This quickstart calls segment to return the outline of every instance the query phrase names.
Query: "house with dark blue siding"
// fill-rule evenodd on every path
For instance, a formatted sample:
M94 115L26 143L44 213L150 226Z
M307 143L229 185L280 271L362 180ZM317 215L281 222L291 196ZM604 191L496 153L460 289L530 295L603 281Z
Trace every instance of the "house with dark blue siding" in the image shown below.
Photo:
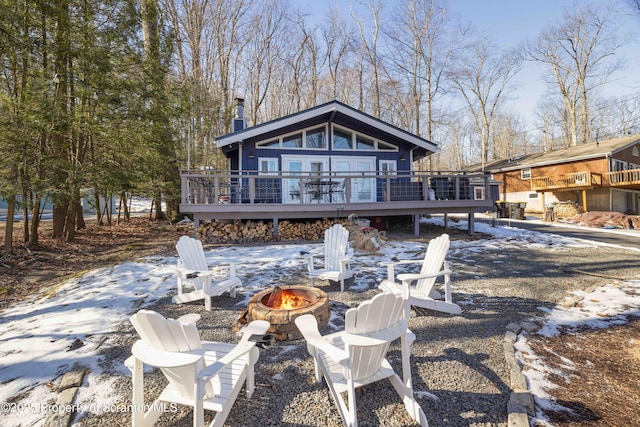
M215 143L228 160L228 171L183 171L181 212L194 214L194 219L273 219L275 224L279 218L318 218L349 215L385 217L399 215L413 215L417 221L419 215L430 213L473 212L492 203L479 196L486 184L484 175L448 172L419 172L412 170L415 162L437 152L436 144L335 100L277 119L246 128L242 99L237 99L236 116L233 120L233 132L215 139Z

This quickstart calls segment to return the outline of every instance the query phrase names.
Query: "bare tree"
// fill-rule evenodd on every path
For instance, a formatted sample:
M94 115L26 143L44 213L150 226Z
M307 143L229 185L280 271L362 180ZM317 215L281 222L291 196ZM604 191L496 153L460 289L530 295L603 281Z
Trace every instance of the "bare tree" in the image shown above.
M350 26L351 21L345 21L340 13L335 9L331 7L326 26L322 29L322 36L325 46L326 51L327 67L331 89L330 96L331 99L336 99L340 97L340 87L344 88L348 81L345 77L348 71L349 63L349 55L353 53L354 43L354 29Z
M451 57L457 45L452 34L452 17L443 0L404 0L394 17L388 33L391 46L390 60L398 74L403 76L406 82L406 86L413 108L414 123L411 129L418 135L422 135L431 140L434 121L434 108L437 96L446 93L444 76ZM426 117L425 131L422 130L421 117Z
M380 119L381 111L381 63L378 46L380 34L382 0L370 0L368 8L372 15L372 27L367 29L361 17L359 17L355 11L352 11L352 15L359 29L361 47L360 52L363 58L362 65L367 64L372 76L372 83L373 115ZM362 91L362 95L360 103L364 106L364 91ZM362 80L363 85L365 80ZM362 70L364 74L364 68Z
M242 58L244 85L247 89L249 106L248 111L249 117L253 119L255 123L268 120L290 112L282 109L272 108L272 113L259 114L261 107L273 101L279 102L286 98L282 93L272 92L272 86L277 78L285 80L282 61L283 53L287 46L287 40L288 34L287 27L290 21L285 7L277 0L264 1L253 11L249 26L251 30L246 49Z
M483 167L489 159L491 153L492 127L497 117L502 104L508 97L512 80L519 70L522 62L519 56L510 51L499 51L485 40L480 40L457 54L455 65L449 75L452 82L464 101L480 137L481 150L480 155Z
M589 135L590 114L589 109L591 95L595 89L607 83L608 78L622 66L622 60L614 57L615 51L625 43L624 39L617 35L615 22L612 18L611 11L607 9L597 9L584 5L566 9L562 20L542 32L537 39L525 45L524 54L527 59L540 62L548 68L548 81L556 90L563 100L571 140L570 145L587 142Z
M635 15L640 16L640 0L626 0L626 2L630 8L632 13Z

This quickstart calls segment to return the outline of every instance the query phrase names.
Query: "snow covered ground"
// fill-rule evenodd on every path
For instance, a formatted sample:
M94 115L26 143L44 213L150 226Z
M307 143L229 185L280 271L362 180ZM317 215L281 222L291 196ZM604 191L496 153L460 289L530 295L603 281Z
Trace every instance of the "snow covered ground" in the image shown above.
M100 364L99 347L109 344L110 334L136 310L149 305L177 287L173 269L177 258L168 255L93 270L61 284L47 294L9 307L0 312L0 426L42 425L51 408L42 403L55 401L56 395L51 386L54 381L70 369L75 362L90 368L77 403L93 413L108 410L111 385L104 375ZM547 313L545 326L541 332L550 335L557 333L560 327L567 324L603 327L624 321L626 314L640 308L640 281L629 281L620 286L605 286L588 295L581 293L585 301L581 308L555 308ZM209 262L234 260L254 270L252 282L239 290L238 308L245 307L251 295L274 284L287 268L299 267L304 262L301 252L317 250L320 244L237 247L214 248L206 253ZM495 238L472 242L475 250L482 250L482 245L496 247L520 239L531 239L531 232L513 227L504 226L494 227L476 222L476 231L491 234ZM526 340L519 340L515 345L520 352L528 352L524 369L534 393L542 399L547 397L545 390L549 387L544 372L544 368L527 348ZM568 246L593 245L597 243L565 238L537 232L534 241L543 246ZM413 253L424 246L423 242L396 242L393 247L383 247L382 251L402 259L404 253ZM373 258L365 254L357 254L358 265L377 265L380 257ZM90 407L90 396L101 395L101 407ZM449 226L467 229L466 220L456 222L450 221ZM423 220L442 225L441 217ZM377 270L381 280L387 272L381 268ZM457 241L456 245L466 245L465 241ZM605 311L608 317L600 316Z

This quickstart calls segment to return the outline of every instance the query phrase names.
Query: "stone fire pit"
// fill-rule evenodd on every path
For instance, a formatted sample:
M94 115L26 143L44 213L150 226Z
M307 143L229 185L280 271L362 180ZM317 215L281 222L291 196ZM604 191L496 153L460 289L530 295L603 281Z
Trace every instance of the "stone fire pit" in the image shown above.
M324 291L313 287L297 285L272 288L262 291L253 296L249 302L246 314L246 321L259 320L266 320L272 325L267 332L271 334L279 341L300 339L302 337L294 322L297 317L307 314L313 314L317 320L320 328L327 325L330 313L328 296Z

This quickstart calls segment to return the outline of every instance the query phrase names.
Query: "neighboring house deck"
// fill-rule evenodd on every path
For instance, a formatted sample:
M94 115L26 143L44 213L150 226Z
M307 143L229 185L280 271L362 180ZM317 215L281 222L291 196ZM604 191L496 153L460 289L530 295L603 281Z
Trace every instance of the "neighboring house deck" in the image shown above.
M527 202L527 211L543 211L545 206L557 201L571 201L581 206L584 211L596 210L640 213L640 134L580 145L546 152L527 155L512 159L499 160L484 166L484 170L492 174L492 178L500 183L501 199L511 202ZM481 168L471 168L470 171L477 171Z
M259 174L255 171L237 171L206 173L185 171L181 173L182 183L182 193L181 212L193 214L196 230L201 221L232 219L254 219L273 220L276 234L278 219L337 218L345 218L352 214L362 217L382 217L408 215L414 216L414 232L418 233L418 219L420 215L460 213L468 214L470 235L474 232L474 212L492 209L493 201L484 199L485 190L488 186L488 174L427 174L422 172L388 173L383 174L358 172L347 172L324 174L313 173Z

